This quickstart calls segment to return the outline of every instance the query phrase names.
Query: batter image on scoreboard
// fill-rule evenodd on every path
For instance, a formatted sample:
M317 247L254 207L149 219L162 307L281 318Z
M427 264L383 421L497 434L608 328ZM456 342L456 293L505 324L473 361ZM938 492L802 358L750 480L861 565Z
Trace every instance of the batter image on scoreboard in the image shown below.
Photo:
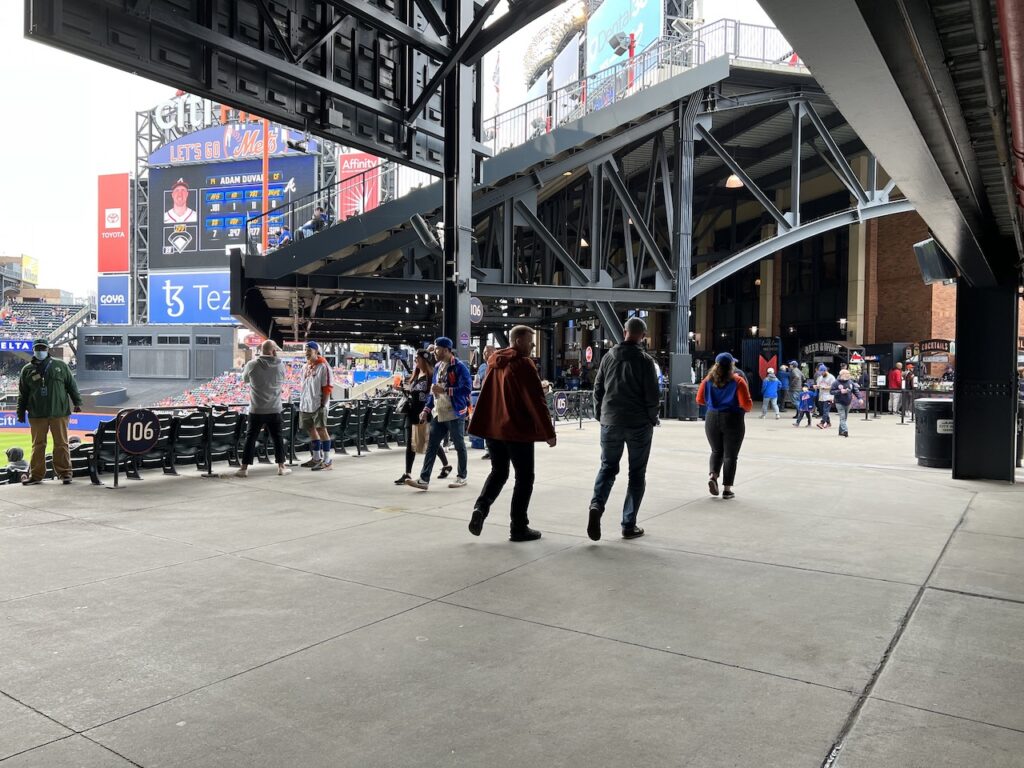
M194 203L194 195L189 189L188 184L180 177L172 186L170 193L172 207L164 212L164 224L196 223L197 219L196 211L189 205Z
M262 222L263 196L261 174L208 175L198 190L191 190L182 182L176 182L169 194L175 196L198 195L198 212L189 209L191 217L170 225L169 217L176 209L165 211L162 254L170 255L223 249L227 245L238 245L246 243L246 233L258 238ZM272 211L283 206L296 196L296 178L285 178L283 173L271 171L268 187L268 209ZM276 233L286 222L287 216L283 210L279 215L269 214L267 218L271 233ZM173 197L176 204L179 198Z

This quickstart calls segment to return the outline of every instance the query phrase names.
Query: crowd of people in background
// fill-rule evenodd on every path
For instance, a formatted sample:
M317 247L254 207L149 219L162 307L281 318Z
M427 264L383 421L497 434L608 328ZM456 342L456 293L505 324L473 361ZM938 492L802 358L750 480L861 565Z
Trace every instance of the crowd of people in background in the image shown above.
M82 305L59 305L40 302L25 302L7 301L0 308L0 336L21 338L46 335L56 330L69 318L82 309Z
M250 396L250 385L246 382L242 371L230 371L183 392L163 399L153 405L160 407L186 407L219 405L223 406L248 403ZM282 402L298 401L302 383L302 371L304 363L298 360L282 360L282 374L283 378L281 392ZM333 380L342 381L349 371L343 366L336 366L331 369Z

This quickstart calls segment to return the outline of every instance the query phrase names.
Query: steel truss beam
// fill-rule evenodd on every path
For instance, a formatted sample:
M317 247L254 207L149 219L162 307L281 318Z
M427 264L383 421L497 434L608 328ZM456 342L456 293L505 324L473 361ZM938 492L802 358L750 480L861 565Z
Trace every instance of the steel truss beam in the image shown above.
M327 0L334 6L344 13L350 15L411 47L429 55L436 60L444 59L451 55L453 49L438 40L429 36L398 20L381 7L361 0Z
M875 203L831 215L794 227L734 255L708 270L690 282L691 297L695 297L739 271L773 254L802 241L851 224L884 216L914 211L913 205L907 199L898 201Z
M741 181L749 191L775 221L781 231L791 228L785 216L776 207L772 201L746 172L717 141L704 126L698 124L694 127L696 134L705 141L712 150Z
M611 186L624 210L632 220L633 225L647 251L651 256L659 272L665 280L670 283L675 279L670 265L664 256L648 226L646 220L627 189L626 184L613 163L605 160L605 173Z

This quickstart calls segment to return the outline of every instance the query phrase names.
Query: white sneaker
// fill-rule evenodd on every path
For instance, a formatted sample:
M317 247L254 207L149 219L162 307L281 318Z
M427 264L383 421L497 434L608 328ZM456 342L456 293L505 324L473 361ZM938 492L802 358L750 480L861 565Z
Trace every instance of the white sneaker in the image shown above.
M462 478L456 477L453 481L449 483L449 488L459 488L467 486L467 478Z
M235 477L242 478L246 478L247 476L247 470L245 469L238 469L234 474Z
M424 482L418 478L409 478L404 481L404 484L410 487L420 490L427 491L429 488L429 484Z
M289 475L293 472L291 469L283 466L279 466L277 474L280 476Z

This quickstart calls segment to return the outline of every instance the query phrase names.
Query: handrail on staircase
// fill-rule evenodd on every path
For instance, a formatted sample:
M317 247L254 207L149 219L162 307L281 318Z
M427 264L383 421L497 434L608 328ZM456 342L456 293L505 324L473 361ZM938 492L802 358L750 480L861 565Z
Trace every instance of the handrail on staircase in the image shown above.
M482 125L482 140L496 154L524 143L570 121L575 120L717 57L727 55L732 59L776 65L803 66L778 29L729 19L721 19L694 29L686 35L661 37L635 56L489 118ZM280 229L287 223L294 242L320 230L312 225L317 206L323 207L328 216L328 226L358 215L436 180L435 176L383 159L372 167L314 191L250 220L247 231L247 257L261 254L261 232L265 221L270 230L270 249L278 248Z

